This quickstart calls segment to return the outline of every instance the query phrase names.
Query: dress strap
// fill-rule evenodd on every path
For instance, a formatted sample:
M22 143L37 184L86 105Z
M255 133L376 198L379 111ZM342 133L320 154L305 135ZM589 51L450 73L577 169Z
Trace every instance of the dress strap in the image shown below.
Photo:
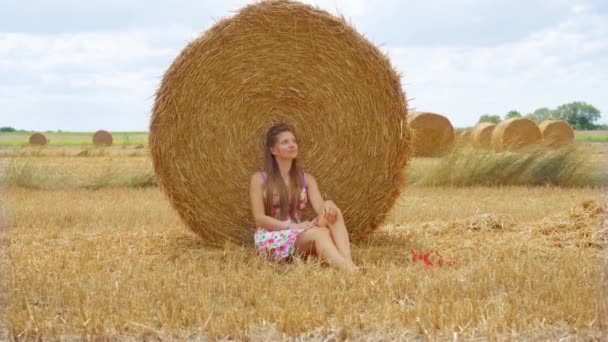
M266 182L266 175L264 171L261 171L260 173L262 177L264 182Z

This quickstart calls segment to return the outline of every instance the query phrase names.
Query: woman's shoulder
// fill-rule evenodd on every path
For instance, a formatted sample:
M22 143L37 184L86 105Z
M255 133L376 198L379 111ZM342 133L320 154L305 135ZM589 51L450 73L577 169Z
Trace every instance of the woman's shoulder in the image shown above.
M251 182L259 183L263 183L264 180L262 175L260 171L259 171L252 174L250 180L251 178Z
M312 180L314 181L315 179L313 175L305 171L302 171L303 174L307 181Z

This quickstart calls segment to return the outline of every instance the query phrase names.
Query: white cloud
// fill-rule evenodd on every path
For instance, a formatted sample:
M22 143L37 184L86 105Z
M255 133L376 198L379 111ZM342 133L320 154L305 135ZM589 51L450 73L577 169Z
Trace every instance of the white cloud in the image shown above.
M195 33L182 28L171 28L167 29L139 29L111 32L91 32L51 35L15 33L0 33L0 61L1 65L21 68L34 71L47 70L60 67L82 67L100 69L111 69L116 66L146 58L171 56L174 52L175 45L183 42L185 37L194 38Z
M167 28L134 29L106 32L78 32L70 34L48 34L0 33L0 78L4 80L0 90L0 106L11 115L8 119L3 118L3 123L30 129L65 129L75 123L81 125L89 121L94 126L96 120L106 115L120 117L112 122L116 129L146 129L147 118L155 90L165 70L182 47L198 34L187 28L169 27ZM111 113L102 113L109 107L113 108ZM61 116L70 122L55 120Z
M305 0L302 2L317 6L325 10L335 14L342 14L349 17L358 17L362 16L373 6L374 2L367 0Z
M528 6L501 3L498 11L485 1L475 0L460 2L445 1L426 4L414 1L387 0L380 2L365 0L306 0L333 13L341 13L375 42L387 42L385 49L404 76L404 87L413 107L449 114L456 126L472 125L485 112L503 114L512 109L528 112L540 107L552 107L575 100L588 101L608 113L608 99L600 93L608 82L608 19L595 10L597 3L537 0ZM223 2L195 1L181 7L162 5L150 14L158 23L136 21L133 25L100 30L53 33L0 32L0 107L4 108L2 121L6 124L28 129L95 129L103 123L116 130L146 129L153 95L165 70L183 47L217 19L231 14L250 0L232 0ZM111 1L105 6L63 1L58 13L73 7L104 13L103 20L110 22L109 13L123 8L122 2ZM148 5L144 2L124 4L133 12ZM488 28L486 32L480 32L479 27ZM521 11L522 17L512 17ZM511 20L512 26L503 26Z
M418 109L446 113L457 126L471 125L483 113L503 114L512 109L526 113L540 107L553 107L570 101L583 100L598 106L604 113L608 107L608 101L602 90L608 82L608 60L604 57L608 52L608 22L601 17L590 15L573 19L553 28L530 34L527 38L490 47L458 46L440 48L436 47L392 47L387 49L394 63L404 76L404 88L409 98L415 98L410 104Z

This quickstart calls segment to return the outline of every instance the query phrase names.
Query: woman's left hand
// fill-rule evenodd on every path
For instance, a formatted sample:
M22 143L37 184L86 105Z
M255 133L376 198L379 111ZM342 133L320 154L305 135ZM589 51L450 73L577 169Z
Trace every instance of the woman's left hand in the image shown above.
M335 222L337 217L338 209L334 202L330 200L326 200L328 201L325 201L323 209L322 214L327 221L327 222L331 224Z

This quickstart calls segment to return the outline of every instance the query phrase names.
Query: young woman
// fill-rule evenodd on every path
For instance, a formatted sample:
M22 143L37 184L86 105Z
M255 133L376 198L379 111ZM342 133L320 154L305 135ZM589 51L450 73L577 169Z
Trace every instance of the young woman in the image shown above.
M330 266L350 272L355 272L357 268L352 261L350 244L347 230L341 212L332 201L324 201L314 177L300 170L297 163L298 147L294 132L288 125L280 123L272 126L267 132L264 155L264 171L256 173L251 177L250 194L252 213L257 227L253 237L257 253L270 255L276 261L289 259L295 253L303 255L316 255ZM318 216L311 221L302 219L301 213L309 201Z

